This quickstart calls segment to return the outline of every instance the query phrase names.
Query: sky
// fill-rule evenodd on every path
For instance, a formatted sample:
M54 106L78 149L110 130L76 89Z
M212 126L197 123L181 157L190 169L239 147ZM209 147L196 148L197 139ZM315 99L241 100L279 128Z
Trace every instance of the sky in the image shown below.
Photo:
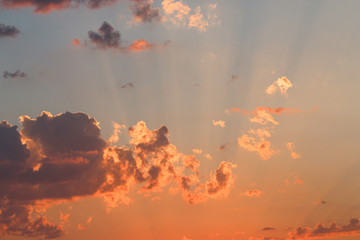
M358 92L360 88L360 30L360 0L310 0L294 1L284 0L67 0L0 0L0 239L120 240L297 240L318 239L355 240L360 237L360 100Z

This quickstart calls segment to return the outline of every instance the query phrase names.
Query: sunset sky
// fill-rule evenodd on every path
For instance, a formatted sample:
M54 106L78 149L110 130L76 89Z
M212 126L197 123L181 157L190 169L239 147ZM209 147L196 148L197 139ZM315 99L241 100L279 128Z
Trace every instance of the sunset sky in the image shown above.
M360 13L360 0L267 0L0 0L0 239L119 240L298 240L317 239L356 240L360 238Z

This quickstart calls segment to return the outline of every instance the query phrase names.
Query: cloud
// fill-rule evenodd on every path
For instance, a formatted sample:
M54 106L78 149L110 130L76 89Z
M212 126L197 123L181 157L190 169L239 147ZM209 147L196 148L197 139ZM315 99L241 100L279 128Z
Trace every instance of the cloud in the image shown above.
M107 141L101 138L99 123L93 118L83 113L63 113L54 116L48 112L44 112L35 119L25 116L20 117L22 127L20 132L14 127L5 121L0 123L0 199L6 199L6 203L0 205L0 230L4 234L51 239L58 237L64 234L62 227L48 222L45 217L29 218L31 209L39 204L45 203L49 205L64 200L70 200L94 196L103 197L110 209L122 203L129 204L133 201L126 195L133 186L138 186L138 194L149 194L161 191L170 184L177 186L178 192L182 193L184 200L191 204L196 204L212 199L226 197L235 179L232 173L233 164L229 162L221 162L215 172L211 173L208 180L199 178L200 161L192 155L186 155L180 152L169 141L169 130L164 125L157 129L153 130L148 129L145 122L139 122L128 130L130 141L122 147L108 145L115 143L118 137L118 130L125 127L115 124L114 135Z
M212 122L214 126L220 126L221 128L225 128L225 121L220 120L218 121L213 120Z
M124 89L125 88L134 88L134 84L130 82L131 83L127 83L120 86L120 88Z
M231 107L229 111L229 109L225 109L225 113L229 115L232 113L237 112L239 112L244 115L249 115L249 112L247 110L243 110L239 108L233 107L232 108Z
M16 37L20 32L15 26L11 26L2 24L0 22L0 38L3 37Z
M324 200L320 200L318 201L317 201L313 204L318 205L325 205L327 202Z
M277 150L273 150L271 146L271 142L266 139L271 137L271 134L268 129L264 128L259 128L261 129L251 129L247 132L250 134L243 134L239 139L238 137L238 142L239 146L249 151L253 151L258 153L261 159L266 160L267 160L273 155L279 151Z
M23 206L9 206L7 207L1 207L0 216L0 235L11 235L29 238L27 237L37 238L41 237L44 239L52 239L60 237L64 235L62 227L48 222L45 217L37 217L34 219L31 215L31 210Z
M241 194L244 196L251 197L259 197L263 192L259 190L249 190Z
M287 149L291 152L291 156L293 159L297 159L301 157L301 155L295 152L295 146L293 142L288 142L286 145Z
M85 6L91 9L96 9L113 3L117 0L49 0L45 1L41 0L1 0L1 5L5 8L19 8L30 7L35 8L34 11L36 13L41 13L45 14L50 12L54 10L60 10L79 7L80 6Z
M128 49L131 51L140 51L155 48L153 47L157 47L153 44L150 44L149 42L144 39L139 39L141 40L135 40L129 45Z
M158 21L158 22L162 20L162 18L160 14L160 9L152 7L153 1L151 0L132 0L134 3L134 5L130 7L133 14L133 19L134 17L135 22L140 22L144 23L149 22Z
M202 150L200 149L192 149L192 152L195 154L202 154Z
M270 95L275 94L278 90L279 89L281 94L286 96L288 95L287 92L288 89L293 86L291 82L286 78L288 77L283 76L282 78L278 78L275 82L266 89L266 93Z
M91 42L95 44L98 48L102 49L111 48L120 48L121 36L119 32L120 31L114 31L113 27L108 23L105 20L102 25L98 30L98 32L90 31L88 32L88 36Z
M80 40L78 39L80 38L76 38L72 40L71 43L73 45L77 46L81 44Z
M121 134L121 129L125 129L126 127L125 125L121 125L115 122L111 122L113 123L114 131L112 135L108 140L108 143L113 144L119 141L119 134Z
M177 1L171 0L165 0L162 2L162 6L165 13L168 17L169 20L174 24L185 24L186 17L188 16L191 10L191 8L187 5L182 2L182 0Z
M297 228L293 231L288 233L289 239L307 239L316 238L335 237L351 235L360 235L360 223L359 219L355 218L352 218L347 225L344 225L340 227L335 223L330 224L330 225L331 226L327 227L322 223L317 224L314 229L307 228L303 227L299 227Z
M3 76L3 78L23 78L27 76L24 72L20 72L19 70L17 71L12 73L7 71L4 71Z
M227 145L227 143L221 145L215 150L219 151L221 151L225 150L225 149Z
M201 7L199 6L195 8L195 13L191 15L190 14L188 28L195 28L199 31L202 32L206 32L208 27L209 27L209 23L206 19L205 21L204 15L201 12Z
M276 228L270 227L265 227L261 230L264 231L269 231L276 230Z
M130 45L126 46L121 46L122 44L121 38L121 34L113 28L110 24L105 21L102 25L98 30L98 32L90 31L88 33L89 41L94 44L97 49L103 49L101 50L112 49L117 50L125 52L130 52L146 50L152 49L156 47L162 47L161 45L157 45L149 43L148 41L144 39L134 40ZM75 45L80 45L80 40L76 38L71 43ZM121 86L121 88L133 87L133 83L129 83L126 85ZM166 40L163 46L168 46L166 45L170 42ZM86 41L84 45L87 45Z

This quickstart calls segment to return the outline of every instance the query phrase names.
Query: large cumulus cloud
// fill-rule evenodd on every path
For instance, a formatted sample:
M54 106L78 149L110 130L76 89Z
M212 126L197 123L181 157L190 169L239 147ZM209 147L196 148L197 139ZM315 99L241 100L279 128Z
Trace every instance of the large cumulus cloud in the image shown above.
M196 159L194 155L187 155L179 152L175 146L170 143L168 127L164 126L154 130L149 130L144 122L140 122L129 128L130 141L124 148L112 145L113 141L107 141L101 138L99 123L94 119L83 113L72 113L68 112L54 116L47 112L43 112L40 116L34 119L27 116L20 117L22 127L20 133L17 128L4 121L0 125L0 201L0 229L1 233L26 237L40 237L49 239L58 237L64 234L62 227L48 222L44 216L30 216L31 209L38 204L45 203L49 204L66 199L71 200L75 198L91 196L103 196L112 207L124 201L126 193L135 185L140 185L140 194L163 191L169 186L173 192L181 192L184 200L191 204L203 202L211 198L217 198L226 196L235 178L232 173L233 164L226 162L222 162L217 170L211 174L209 180L200 179L199 174L200 161Z

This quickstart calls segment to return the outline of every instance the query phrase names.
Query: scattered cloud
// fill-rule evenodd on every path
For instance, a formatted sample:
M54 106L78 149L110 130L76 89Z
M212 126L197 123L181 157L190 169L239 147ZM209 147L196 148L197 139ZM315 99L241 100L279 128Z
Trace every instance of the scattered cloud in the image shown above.
M80 40L78 39L80 38L76 38L72 40L71 43L73 45L77 46L81 44Z
M16 37L20 32L15 26L5 25L1 23L0 24L0 38L3 37Z
M313 204L318 205L325 205L327 202L324 200L320 200L318 201L317 201Z
M213 120L212 122L214 126L220 126L221 128L225 128L225 121L219 120L217 121Z
M232 113L237 112L238 112L244 115L249 115L249 112L247 110L243 110L239 108L233 107L229 109L225 109L225 113L229 115Z
M153 1L151 0L130 0L134 2L134 5L130 7L131 11L132 11L133 17L135 22L141 22L143 23L156 21L158 22L162 20L162 18L160 14L160 9L158 8L154 8L152 7Z
M206 32L208 27L209 27L209 23L205 18L201 11L201 7L199 6L195 8L195 13L191 15L190 14L188 28L196 28L198 31L202 32Z
M269 231L276 230L276 228L270 227L265 227L261 230L264 231Z
M249 190L245 192L241 194L241 195L249 197L259 197L263 192L259 190Z
M293 142L288 142L286 145L287 149L291 152L291 156L293 159L297 159L301 157L301 155L295 152L295 146Z
M90 31L88 32L88 36L91 42L96 45L96 47L101 49L112 48L120 48L120 41L121 36L119 32L120 31L114 31L113 27L108 23L105 20L102 25L98 30L98 32Z
M227 143L220 145L216 150L218 151L222 151L226 149L226 148L229 143Z
M3 78L23 78L27 76L24 72L20 72L19 70L17 71L12 73L7 71L4 71L3 76Z
M147 41L145 39L141 39L139 40L135 40L129 45L128 49L131 51L140 51L154 48L155 47L157 46L153 44L151 44Z
M271 143L267 139L271 137L271 134L268 129L264 128L259 128L261 129L251 129L247 132L250 134L243 134L239 139L238 137L238 142L239 146L249 151L253 151L258 153L261 159L266 160L267 160L276 153L280 151L278 150L273 150L271 146Z
M281 94L286 96L288 95L287 92L288 89L293 86L291 82L286 78L288 77L283 76L282 78L278 78L275 82L266 89L266 93L270 95L275 94L278 90L279 89Z
M54 10L60 10L79 7L81 6L85 6L91 9L96 9L104 6L113 4L117 0L49 0L45 1L41 0L1 0L1 6L5 8L21 8L30 7L35 8L34 11L36 13L40 13L45 14L50 12Z
M173 0L165 0L162 2L162 6L164 11L167 16L168 17L166 18L174 24L179 25L184 25L187 17L189 14L191 10L191 8L187 5L182 2L182 0L177 1Z
M202 154L202 150L200 149L192 149L193 154L199 154L197 155Z
M125 84L124 84L120 86L121 89L128 88L134 88L134 84L130 82Z

